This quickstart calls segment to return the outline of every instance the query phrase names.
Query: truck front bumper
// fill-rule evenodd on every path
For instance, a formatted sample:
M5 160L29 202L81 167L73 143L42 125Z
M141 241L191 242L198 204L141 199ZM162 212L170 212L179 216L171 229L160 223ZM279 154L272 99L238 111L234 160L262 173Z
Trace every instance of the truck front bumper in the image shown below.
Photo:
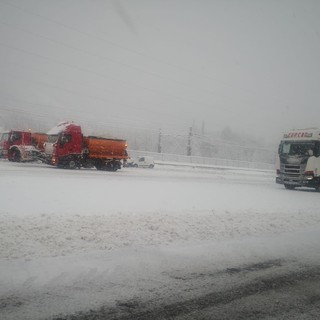
M276 177L276 183L278 184L291 185L289 186L299 187L318 188L320 187L320 177L314 177L310 179L309 179L305 176L300 176L300 178L299 179L295 179L290 177L286 177L286 176L281 175Z

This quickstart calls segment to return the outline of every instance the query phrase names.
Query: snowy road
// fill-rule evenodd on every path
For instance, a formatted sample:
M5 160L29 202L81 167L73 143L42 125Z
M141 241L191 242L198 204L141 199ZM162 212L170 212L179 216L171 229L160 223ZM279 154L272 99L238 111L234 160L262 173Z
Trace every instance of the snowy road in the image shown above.
M211 319L213 314L218 319L253 318L271 316L275 319L285 315L290 319L302 314L308 319L313 319L313 313L319 311L320 221L320 194L309 190L289 191L274 183L273 173L241 170L201 169L165 167L157 166L154 170L127 168L115 173L86 170L61 170L37 164L18 164L0 160L0 309L1 319L148 319L152 318Z

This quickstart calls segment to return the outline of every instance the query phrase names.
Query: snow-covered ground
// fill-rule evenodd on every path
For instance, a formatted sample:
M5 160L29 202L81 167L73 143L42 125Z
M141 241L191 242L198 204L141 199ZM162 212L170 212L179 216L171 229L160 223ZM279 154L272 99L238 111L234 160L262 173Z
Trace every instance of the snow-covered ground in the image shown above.
M12 163L2 160L0 166L0 309L3 319L42 319L113 304L121 299L167 294L172 278L167 275L197 270L220 270L226 267L269 259L297 259L305 262L320 263L320 194L310 190L289 191L275 184L274 172L268 172L222 169L201 169L158 166L154 169L124 168L117 172L102 172L94 170L61 170L39 164L24 164ZM180 288L172 286L172 295L177 295Z

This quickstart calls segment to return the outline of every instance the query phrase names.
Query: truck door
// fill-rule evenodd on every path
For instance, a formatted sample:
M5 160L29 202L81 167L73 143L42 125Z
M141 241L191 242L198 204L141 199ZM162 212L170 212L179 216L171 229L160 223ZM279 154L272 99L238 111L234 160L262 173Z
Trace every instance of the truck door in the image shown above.
M59 139L58 147L59 149L59 156L65 156L73 154L81 154L82 146L79 142L77 138L77 134L68 133L64 132L65 133L62 133Z
M60 136L59 141L57 146L59 150L59 153L58 151L59 156L63 156L68 155L73 153L72 139L72 135L69 133L62 133Z

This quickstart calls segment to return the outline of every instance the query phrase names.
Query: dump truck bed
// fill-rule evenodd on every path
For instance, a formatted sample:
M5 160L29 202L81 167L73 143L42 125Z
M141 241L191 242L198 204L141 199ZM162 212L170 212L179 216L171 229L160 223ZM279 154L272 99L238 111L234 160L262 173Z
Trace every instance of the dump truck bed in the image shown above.
M127 145L126 140L114 139L110 139L98 137L88 136L90 137L83 137L84 148L88 150L90 159L96 158L99 159L127 159L128 157L126 149Z

